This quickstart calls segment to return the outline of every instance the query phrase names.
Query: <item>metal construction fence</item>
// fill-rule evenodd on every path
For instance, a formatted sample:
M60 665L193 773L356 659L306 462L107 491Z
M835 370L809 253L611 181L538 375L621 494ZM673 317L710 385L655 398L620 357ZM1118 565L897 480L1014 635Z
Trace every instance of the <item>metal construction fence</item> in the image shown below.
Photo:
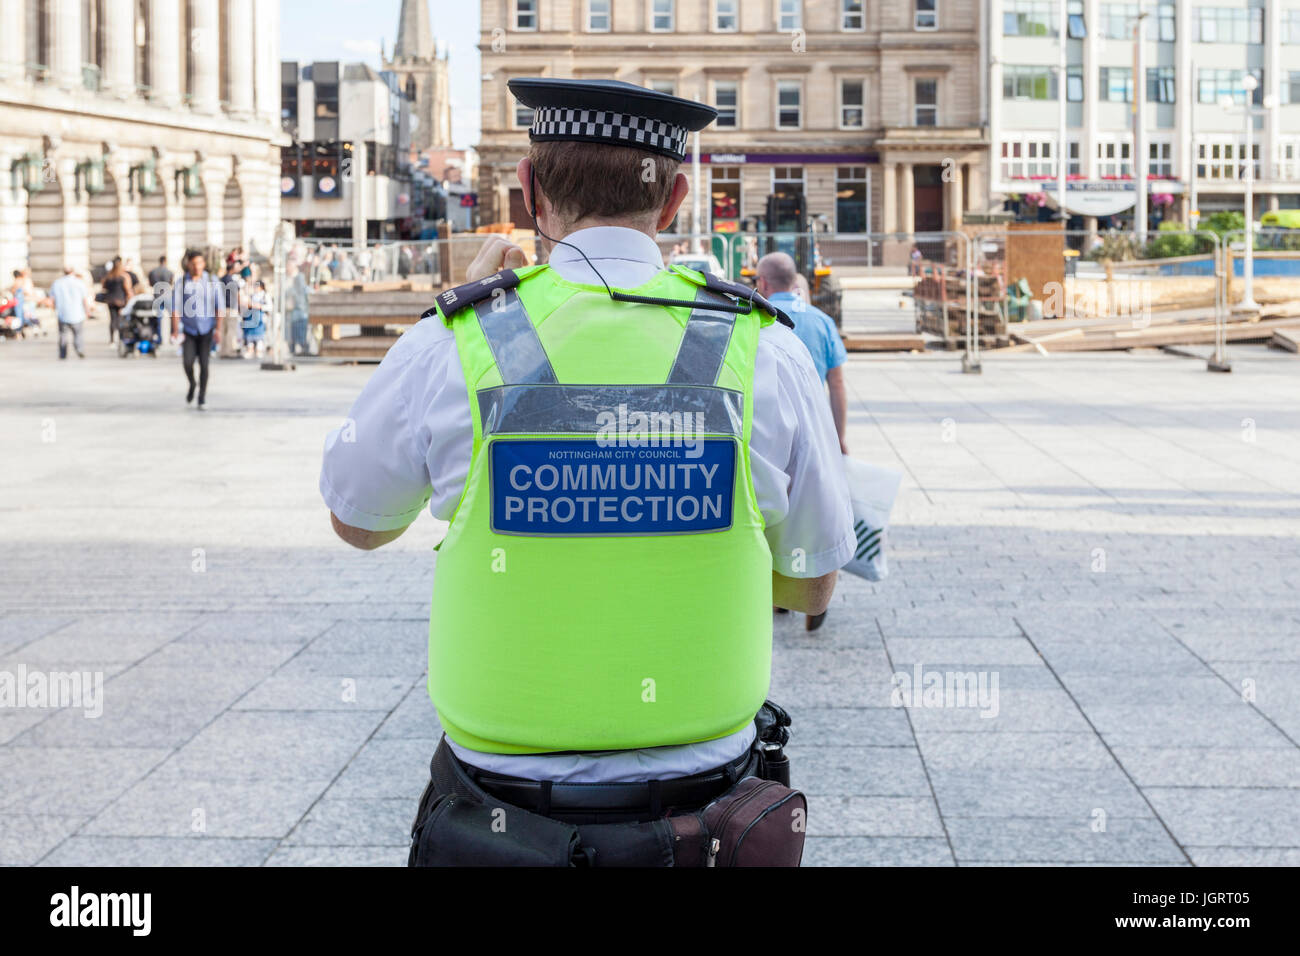
M891 351L938 347L960 353L964 370L980 371L983 351L1005 348L1072 349L1107 332L1113 348L1143 347L1160 341L1150 326L1195 325L1196 342L1214 343L1211 365L1226 367L1227 323L1243 269L1244 236L1203 230L1093 233L1052 228L1051 224L1009 224L943 232L886 234L770 233L659 234L655 239L665 261L718 272L735 281L753 282L759 258L772 251L788 252L810 284L810 300L832 313L850 347ZM467 267L494 233L463 233L432 239L371 242L358 250L350 242L283 237L276 242L269 285L281 319L271 331L291 354L316 354L320 341L319 324L311 321L310 304L322 295L388 293L393 300L423 302L445 287L463 282ZM1255 236L1255 283L1300 282L1300 238L1286 230ZM530 262L545 258L544 248L530 233L516 231L505 236L523 247ZM401 326L394 310L383 309L384 323ZM383 326L360 326L380 335ZM411 307L411 322L423 310Z

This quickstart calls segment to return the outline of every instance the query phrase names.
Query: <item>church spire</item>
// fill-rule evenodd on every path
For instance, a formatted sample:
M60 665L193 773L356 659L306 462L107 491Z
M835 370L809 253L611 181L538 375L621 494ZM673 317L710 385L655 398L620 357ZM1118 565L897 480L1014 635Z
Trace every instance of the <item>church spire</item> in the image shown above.
M404 58L427 58L433 56L434 44L428 11L427 0L402 0L397 36L393 51L393 60L400 60Z

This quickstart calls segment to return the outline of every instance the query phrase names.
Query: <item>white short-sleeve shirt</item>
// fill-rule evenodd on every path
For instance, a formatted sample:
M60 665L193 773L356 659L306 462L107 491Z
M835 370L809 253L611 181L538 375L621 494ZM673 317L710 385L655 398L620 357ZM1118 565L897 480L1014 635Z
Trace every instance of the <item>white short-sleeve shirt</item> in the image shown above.
M326 504L342 523L370 531L392 530L412 523L425 507L437 518L451 520L469 472L473 433L469 399L453 333L435 316L412 326L389 351L353 405L345 424L327 435L319 488ZM776 322L761 330L756 357L750 454L754 488L775 570L788 577L817 578L841 567L853 556L856 540L842 457L825 390L807 349L791 330ZM741 754L753 740L752 726L731 736L700 744L590 756L556 755L526 756L483 754L453 746L460 759L489 771L529 778L571 782L613 782L674 777L711 769ZM657 244L643 232L619 227L595 227L574 232L563 240L581 249L611 287L631 289L649 282L664 265ZM577 250L556 244L549 265L568 281L601 284Z

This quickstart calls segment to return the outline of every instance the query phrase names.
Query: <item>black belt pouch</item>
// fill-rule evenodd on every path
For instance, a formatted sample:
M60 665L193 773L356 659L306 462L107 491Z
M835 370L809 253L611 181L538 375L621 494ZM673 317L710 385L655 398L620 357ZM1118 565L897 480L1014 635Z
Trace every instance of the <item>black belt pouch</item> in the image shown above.
M413 865L419 867L454 867L469 866L492 867L565 867L574 865L579 849L579 835L576 827L514 807L480 804L455 795L447 795L439 798L413 834Z

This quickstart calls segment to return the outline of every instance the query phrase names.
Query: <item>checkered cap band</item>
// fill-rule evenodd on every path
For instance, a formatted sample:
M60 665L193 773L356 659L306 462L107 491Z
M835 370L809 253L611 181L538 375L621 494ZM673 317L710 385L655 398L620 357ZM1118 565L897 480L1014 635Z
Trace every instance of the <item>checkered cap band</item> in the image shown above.
M687 128L644 117L608 111L544 107L535 110L531 131L533 135L560 139L569 138L596 139L616 145L635 146L652 150L669 152L680 158L685 157L688 133Z

